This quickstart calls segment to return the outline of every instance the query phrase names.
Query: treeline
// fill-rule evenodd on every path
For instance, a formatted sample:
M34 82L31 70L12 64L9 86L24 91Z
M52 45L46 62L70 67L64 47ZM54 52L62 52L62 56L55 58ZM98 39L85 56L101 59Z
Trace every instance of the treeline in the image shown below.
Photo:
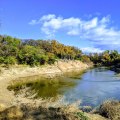
M75 47L71 46L67 46L58 42L55 40L34 40L30 39L26 40L22 40L15 38L14 38L10 36L2 36L1 34L0 39L0 64L25 64L33 66L33 65L37 65L52 64L58 59L75 59L80 60L86 62L90 62L90 61L89 57L83 54L81 50Z
M88 55L90 56L90 60L94 62L95 65L107 66L116 68L120 68L120 53L119 55L118 51L114 50L106 50L108 51L103 51L105 52L99 54L97 53Z

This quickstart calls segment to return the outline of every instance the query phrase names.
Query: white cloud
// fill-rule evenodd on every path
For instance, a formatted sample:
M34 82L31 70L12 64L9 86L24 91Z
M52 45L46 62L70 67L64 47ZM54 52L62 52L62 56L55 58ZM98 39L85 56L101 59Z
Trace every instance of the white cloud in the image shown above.
M93 18L93 19L89 21L84 21L86 22L82 23L83 25L83 29L87 30L97 27L98 22L98 18Z
M48 20L47 21L55 18L56 16L53 14L48 14L50 15L46 15L42 16L40 20L44 20L42 21L46 20L44 21Z
M39 22L43 23L42 24L42 28L41 29L45 34L49 36L50 34L50 36L54 35L54 33L61 29L64 29L66 32L66 34L71 35L79 35L79 28L78 30L81 21L80 20L79 18L73 18L73 17L66 19L61 18L63 17L57 17L54 15L49 14L51 15L46 15L40 18Z
M105 51L98 48L90 47L86 47L84 48L80 48L83 52L88 53L103 53L101 52Z
M38 24L37 20L32 20L32 21L28 23L31 25L33 25Z
M55 35L56 33L60 31L60 30L67 35L72 36L78 36L82 39L91 41L94 45L94 46L98 47L102 47L102 46L106 47L113 48L117 49L120 45L120 30L115 29L114 27L110 27L110 16L102 17L104 18L99 19L99 17L94 17L88 20L84 20L80 18L71 17L69 18L64 18L60 16L57 17L56 15L52 14L42 16L39 20L33 20L28 24L41 24L41 31L47 35L47 36L51 37Z

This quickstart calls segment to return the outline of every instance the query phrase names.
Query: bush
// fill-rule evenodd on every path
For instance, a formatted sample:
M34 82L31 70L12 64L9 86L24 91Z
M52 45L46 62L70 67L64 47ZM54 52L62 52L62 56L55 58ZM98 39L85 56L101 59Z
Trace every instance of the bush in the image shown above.
M3 64L4 62L4 58L2 57L0 57L0 64Z
M47 55L49 59L48 60L48 64L54 64L54 63L56 60L56 56L52 53L47 53Z
M88 117L85 116L83 112L77 112L77 117L78 115L80 119L83 120L88 120Z
M101 105L99 109L99 113L103 116L109 118L111 120L120 120L120 102L118 101L107 101L105 102Z
M90 63L91 61L89 57L85 55L84 54L81 58L81 61L86 63Z
M43 65L48 62L48 57L46 55L42 55L40 58L40 65Z
M5 65L6 64L10 64L13 65L17 63L17 61L15 57L11 56L8 56L10 57L6 57L4 60Z

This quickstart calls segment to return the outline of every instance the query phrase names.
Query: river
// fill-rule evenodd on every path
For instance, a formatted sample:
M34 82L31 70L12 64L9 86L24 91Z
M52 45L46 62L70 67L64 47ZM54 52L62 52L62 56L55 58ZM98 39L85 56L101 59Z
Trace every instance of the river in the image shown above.
M27 95L29 96L35 94L35 98L42 97L42 98L46 98L50 97L55 98L59 95L63 96L63 99L64 103L73 103L80 100L81 102L81 106L92 106L94 107L99 105L104 101L110 99L115 99L120 100L120 77L117 76L116 73L104 67L100 67L98 68L90 69L85 72L81 74L81 73L74 75L69 75L62 77L58 77L53 79L47 80L38 80L41 79L37 77L36 79L34 76L34 82L30 82L22 84L18 84L13 87L16 92L20 91L20 89L25 89L26 87L28 88L26 92ZM20 87L23 86L25 87Z

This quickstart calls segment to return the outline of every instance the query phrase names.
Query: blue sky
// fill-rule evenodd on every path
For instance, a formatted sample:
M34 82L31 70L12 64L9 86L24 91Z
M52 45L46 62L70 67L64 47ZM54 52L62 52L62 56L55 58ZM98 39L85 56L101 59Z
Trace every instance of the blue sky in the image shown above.
M0 34L5 35L10 35L14 37L22 38L23 39L27 38L38 39L54 39L58 40L58 41L68 45L72 45L81 48L83 51L88 52L102 52L103 50L110 49L115 49L120 51L120 19L119 15L120 7L120 0L65 0L0 0L0 20L1 24L0 29Z

